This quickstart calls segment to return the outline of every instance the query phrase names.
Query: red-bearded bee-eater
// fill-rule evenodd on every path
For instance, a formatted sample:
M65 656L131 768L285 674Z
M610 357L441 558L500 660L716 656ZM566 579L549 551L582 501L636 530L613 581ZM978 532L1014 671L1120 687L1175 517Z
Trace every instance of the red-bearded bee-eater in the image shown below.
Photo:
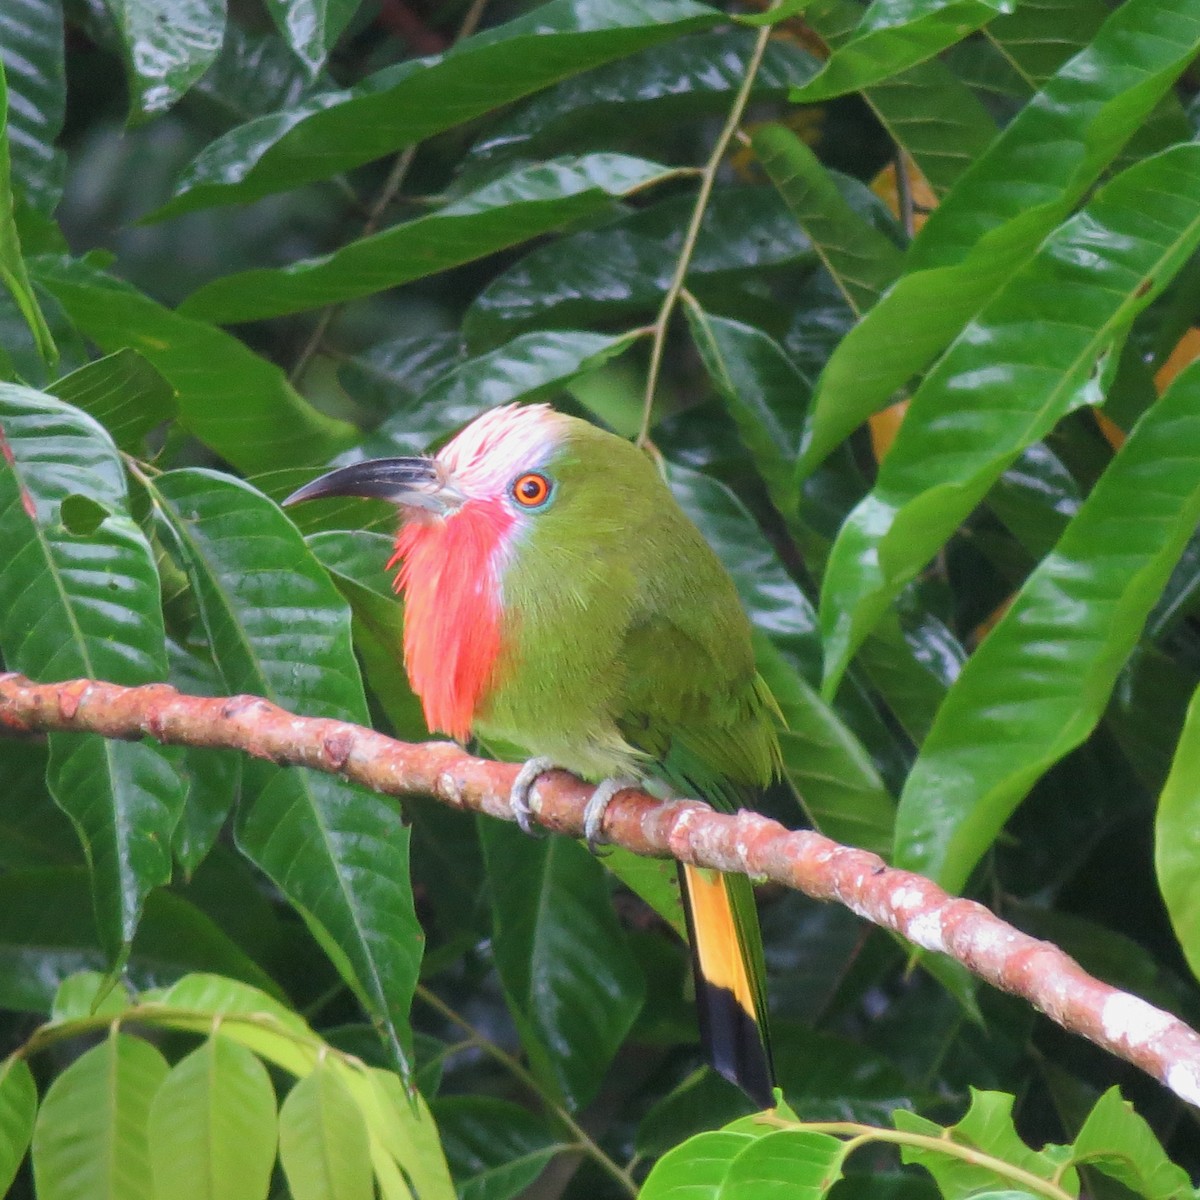
M471 734L501 738L532 754L512 793L515 815L528 832L528 793L538 774L554 765L602 783L586 814L589 842L597 840L605 804L622 785L654 781L675 796L700 796L722 811L744 805L779 772L778 709L754 665L749 626L730 577L646 456L629 442L582 421L538 405L501 407L474 420L434 457L381 458L336 469L300 489L284 503L345 494L385 498L399 507L401 523L391 561L405 602L404 663L430 728L465 742ZM691 938L702 1036L713 1066L763 1107L772 1105L772 1074L765 1023L763 956L752 887L748 878L685 866L680 871Z

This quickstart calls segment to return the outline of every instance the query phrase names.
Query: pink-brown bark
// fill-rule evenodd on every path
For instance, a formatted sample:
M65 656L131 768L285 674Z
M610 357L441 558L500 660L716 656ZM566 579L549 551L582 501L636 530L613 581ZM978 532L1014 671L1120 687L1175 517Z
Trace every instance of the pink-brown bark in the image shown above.
M792 831L756 813L720 814L693 800L665 804L632 788L618 794L604 816L605 838L638 854L665 857L776 881L820 900L833 901L931 951L945 953L994 986L1020 996L1057 1022L1146 1071L1188 1102L1200 1106L1200 1035L1174 1016L1092 977L1058 947L1020 932L976 902L950 896L929 879L889 867L876 855L839 844L812 831ZM429 795L450 806L512 820L507 798L518 766L477 759L449 742L406 744L351 723L298 716L255 696L205 698L183 695L165 684L131 688L84 680L42 685L11 673L0 677L0 735L60 730L88 731L114 738L152 737L162 743L235 749L280 763L339 774L381 793L396 796ZM594 788L563 772L553 770L538 780L532 799L541 823L552 832L581 837L586 804Z

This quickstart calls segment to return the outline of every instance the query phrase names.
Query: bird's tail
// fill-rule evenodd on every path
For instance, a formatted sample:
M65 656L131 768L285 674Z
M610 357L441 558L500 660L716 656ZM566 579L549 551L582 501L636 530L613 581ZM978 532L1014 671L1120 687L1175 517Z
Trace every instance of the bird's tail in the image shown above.
M683 864L679 865L695 972L697 1005L702 1041L715 1070L739 1087L761 1108L772 1107L774 1078L766 1022L763 956L753 889L748 878Z

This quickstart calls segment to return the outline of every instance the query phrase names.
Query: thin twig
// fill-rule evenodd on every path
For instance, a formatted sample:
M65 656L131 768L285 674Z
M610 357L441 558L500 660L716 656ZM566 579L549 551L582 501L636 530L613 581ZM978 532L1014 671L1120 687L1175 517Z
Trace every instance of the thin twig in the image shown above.
M879 1142L919 1149L928 1153L945 1155L979 1167L984 1167L1031 1193L1044 1195L1052 1200L1072 1200L1072 1194L1063 1189L1055 1179L1046 1179L1012 1163L947 1137L881 1128L854 1122L812 1122L792 1120L772 1112L766 1112L752 1119L757 1123L784 1129L826 1134L847 1139L844 1144L844 1157L848 1156L861 1146Z
M912 188L908 168L906 152L897 146L894 161L894 167L897 190L897 205L902 227L909 241L914 237L915 229L914 206Z
M553 1099L519 1060L498 1046L432 991L419 983L416 989L416 996L468 1035L469 1041L498 1063L543 1102L576 1140L576 1145L561 1147L565 1150L578 1150L591 1158L619 1183L629 1196L637 1196L637 1186L632 1176L604 1152L588 1133L563 1106Z
M378 195L370 206L360 237L366 238L376 232L386 211L400 191L416 156L420 143L413 143L405 148L397 157ZM334 304L324 308L299 353L289 375L290 382L296 383L302 376L308 364L319 349L336 315L344 308L344 304ZM455 36L453 45L474 34L489 0L472 0Z
M387 179L369 210L360 237L369 237L377 230L383 214L393 201L402 186L416 155L418 144L414 143L403 150L397 157ZM341 303L326 306L321 312L310 334L298 355L289 376L291 382L295 383L301 378L306 367L320 347L335 317L345 306Z
M475 31L486 7L488 0L473 0L461 23L454 41L460 41L472 35Z
M312 358L319 348L340 306L328 306L321 311L311 332L297 356L289 375L290 382L294 384L298 383Z
M685 281L720 165L739 126L772 31L771 26L764 26L758 31L753 50L747 65L746 73L726 120L702 173L695 203L672 278L665 294L653 327L654 333L647 373L641 425L637 440L638 446L645 446L648 439L653 405L662 363L669 324Z

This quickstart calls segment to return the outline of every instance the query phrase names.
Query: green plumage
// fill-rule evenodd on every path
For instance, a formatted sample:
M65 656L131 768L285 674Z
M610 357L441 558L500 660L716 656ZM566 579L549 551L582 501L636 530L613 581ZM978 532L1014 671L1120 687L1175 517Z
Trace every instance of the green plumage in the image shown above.
M556 491L546 509L529 515L502 573L502 647L498 684L475 719L478 731L502 737L590 778L653 775L684 794L698 791L717 808L730 809L766 785L778 770L777 709L754 666L749 627L731 579L645 454L626 441L581 421L571 421L569 436L546 463L529 465L551 477Z
M431 728L501 740L588 778L656 780L675 796L697 796L726 811L747 802L779 772L778 708L754 666L750 629L730 578L644 453L622 439L542 406L507 406L482 415L432 458L375 459L335 469L294 493L289 502L333 495L371 495L392 499L406 516L397 539L406 603L405 662ZM772 1103L772 1074L766 1034L762 954L752 887L745 877L681 867L695 966L701 1031L714 1067L764 1107ZM514 814L528 819L527 797L514 788Z
M474 722L477 732L502 738L588 778L625 777L660 780L675 796L697 796L726 812L749 802L780 770L777 705L754 666L750 627L729 576L646 455L628 442L580 421L572 421L566 442L545 462L527 464L551 478L556 489L546 509L529 515L503 569L500 681ZM752 884L745 876L725 876L725 887L755 1012L740 1016L727 981L699 999L706 1039L718 1069L744 1087L762 1104L770 1104L763 955ZM693 953L707 931L693 928ZM708 986L697 959L698 988Z

